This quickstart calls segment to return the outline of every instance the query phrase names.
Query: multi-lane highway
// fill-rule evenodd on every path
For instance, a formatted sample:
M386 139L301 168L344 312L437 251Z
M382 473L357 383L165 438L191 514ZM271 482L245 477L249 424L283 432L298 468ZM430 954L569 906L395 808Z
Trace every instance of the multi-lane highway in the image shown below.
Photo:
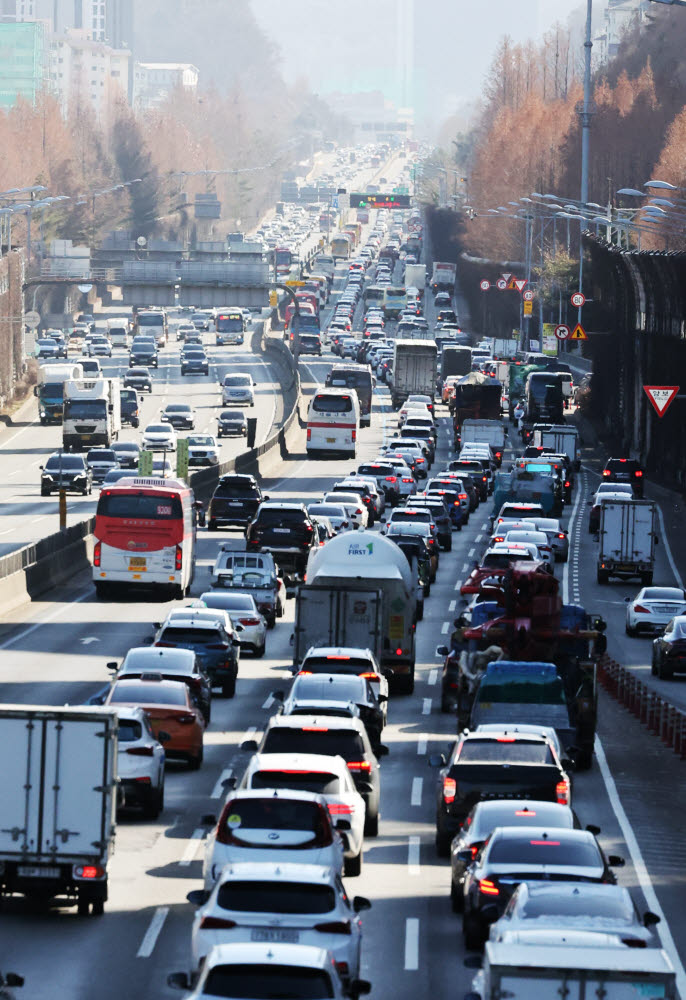
M103 918L78 918L73 910L35 911L21 900L5 901L0 919L3 962L10 957L12 968L26 976L25 995L35 1000L133 996L141 1000L176 996L166 985L167 972L188 967L192 907L184 901L188 890L199 888L204 831L199 817L218 808L228 772L240 774L247 757L237 748L246 733L260 732L274 706L269 692L287 685L294 601L289 600L286 615L269 634L265 659L242 657L236 696L232 701L215 700L202 769L195 773L173 763L168 769L165 810L157 821L121 818L110 873L110 898ZM439 666L434 647L451 631L462 579L487 542L489 505L483 505L442 556L438 576L417 631L418 669L414 696L392 698L384 740L391 752L383 761L380 835L367 841L362 875L348 881L349 892L370 897L374 908L364 917L363 976L373 982L372 997L462 996L469 986L459 921L450 911L448 868L434 853L434 773L428 767L428 755L446 749L454 735L455 719L440 713ZM678 762L602 695L598 766L574 778L574 805L582 823L598 823L604 849L626 856L627 866L619 872L619 882L633 890L640 908L661 909L666 919L660 928L680 972L678 950L686 951L686 930L681 913L683 854L681 824L684 803ZM70 584L0 624L0 702L79 704L107 681L106 661L119 658L151 634L151 621L161 619L171 605L147 600L103 604L95 600L89 579L76 576ZM585 471L566 522L572 521L572 552L567 570L557 567L570 598L602 611L608 619L610 648L636 660L645 656L646 643L623 639L622 599L632 586L597 587L582 505L595 479ZM315 499L352 466L350 462L306 460L304 445L263 485L272 498ZM397 424L386 389L376 390L372 426L360 434L359 460L372 458ZM205 589L218 544L229 537L200 532L195 595ZM325 355L301 365L306 393L322 381L333 359ZM452 455L448 413L439 409L439 445L435 468ZM274 418L272 394L263 392L256 406L262 432ZM665 545L656 581L672 583ZM47 429L27 427L24 448ZM153 396L145 422L165 401ZM256 361L235 348L230 356L241 355L248 367ZM15 467L27 461L25 451L15 457ZM252 369L257 381L264 383L266 373ZM177 384L169 364L169 386Z

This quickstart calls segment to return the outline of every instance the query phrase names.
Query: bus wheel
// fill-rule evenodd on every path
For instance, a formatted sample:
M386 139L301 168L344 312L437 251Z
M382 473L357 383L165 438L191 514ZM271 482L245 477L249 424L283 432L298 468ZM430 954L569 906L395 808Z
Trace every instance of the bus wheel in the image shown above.
M108 584L102 581L95 582L95 592L96 596L100 599L104 599L108 594Z

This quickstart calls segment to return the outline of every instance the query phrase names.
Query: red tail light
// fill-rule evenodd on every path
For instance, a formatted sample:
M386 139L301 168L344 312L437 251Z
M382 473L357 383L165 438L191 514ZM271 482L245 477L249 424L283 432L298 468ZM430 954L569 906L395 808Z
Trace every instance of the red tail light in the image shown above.
M393 483L397 482L397 477L393 476L390 476L386 477L386 482L390 482Z
M154 754L154 749L148 745L143 747L136 747L127 749L125 753L136 756L141 756L152 757Z
M330 933L350 935L351 933L351 926L350 921L333 921L314 925L314 930L326 933Z
M634 611L641 613L647 614L651 613L651 609L643 606L641 605L637 605L634 607Z
M225 651L229 649L229 645L225 643L218 643L214 644L210 644L206 646L207 649L216 650L223 650ZM199 682L198 682L196 686L199 686Z
M177 544L175 552L175 570L182 570L182 549L181 545Z
M558 533L558 536L556 536L560 539L564 539L565 538L565 534L563 533Z
M240 618L239 621L241 625L248 626L256 626L260 624L260 618L248 617L250 618Z
M458 495L460 500L464 500L468 499L468 495L465 493L461 493Z
M570 790L568 781L564 780L557 783L556 788L556 796L558 804L565 805L570 805Z
M73 874L75 878L91 880L92 879L99 879L103 877L105 873L104 869L98 865L77 865L73 867Z
M479 880L479 892L486 895L495 896L499 895L499 889L492 880Z
M602 475L605 477L609 477L611 473L610 474L610 470L603 470L603 471Z
M443 794L444 802L447 804L454 802L457 791L457 783L454 778L444 777L443 782Z
M308 427L307 430L307 441L311 441L312 433L311 428Z
M371 763L367 761L356 761L352 762L347 762L347 766L350 771L363 772L371 772Z
M352 441L355 442L357 438L357 431L358 430L354 429L352 431Z
M565 488L569 488L571 485L571 483L569 481L565 481L565 485L564 483Z
M640 470L636 470L634 473L635 477L640 478L643 476L643 472Z
M332 815L352 815L353 811L353 807L343 803L330 803L328 808Z
M93 554L93 563L94 567L101 567L101 542L99 541L95 543Z
M218 917L206 916L201 920L200 929L231 929L237 926L236 922L231 920Z

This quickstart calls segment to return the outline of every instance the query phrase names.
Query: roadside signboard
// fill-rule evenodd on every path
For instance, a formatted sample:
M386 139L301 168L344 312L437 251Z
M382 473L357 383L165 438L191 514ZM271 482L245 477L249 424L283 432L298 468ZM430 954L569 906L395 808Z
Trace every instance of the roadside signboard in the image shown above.
M523 316L531 316L533 312L533 302L530 300L525 300L523 303Z
M679 391L680 386L652 386L644 385L643 388L659 417L663 417L671 403Z
M142 450L139 454L138 470L138 474L142 476L149 477L153 475L153 451Z
M189 464L189 444L187 438L180 438L177 440L176 461L176 474L178 478L185 480L188 476Z

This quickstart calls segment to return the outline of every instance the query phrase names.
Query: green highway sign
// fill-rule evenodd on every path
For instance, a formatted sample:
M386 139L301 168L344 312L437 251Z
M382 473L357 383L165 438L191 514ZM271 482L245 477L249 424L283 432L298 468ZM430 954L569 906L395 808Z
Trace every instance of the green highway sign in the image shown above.
M139 452L138 475L149 477L153 475L153 452L144 450Z
M176 474L178 478L186 480L188 475L189 465L189 450L188 439L184 438L180 438L177 442L176 461Z

